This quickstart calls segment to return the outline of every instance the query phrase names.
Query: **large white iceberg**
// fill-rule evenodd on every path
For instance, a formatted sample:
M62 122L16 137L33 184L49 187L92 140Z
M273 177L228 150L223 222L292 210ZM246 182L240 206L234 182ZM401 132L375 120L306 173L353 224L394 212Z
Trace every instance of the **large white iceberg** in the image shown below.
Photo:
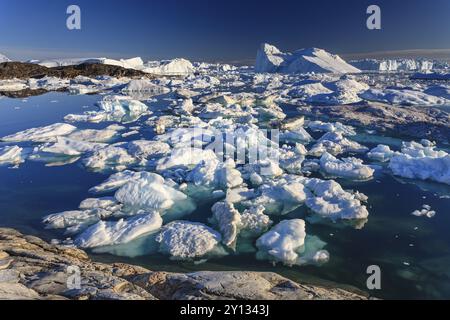
M270 72L293 73L309 73L313 72L318 73L355 73L360 72L360 70L350 65L338 56L329 53L324 50L315 48L303 49L298 50L292 53L284 53L278 50L275 46L267 44L262 44L257 53L255 68L255 72Z
M185 59L179 58L171 60L150 62L146 63L145 67L142 71L152 74L159 75L165 75L169 76L178 75L186 75L194 72L195 69L191 62Z

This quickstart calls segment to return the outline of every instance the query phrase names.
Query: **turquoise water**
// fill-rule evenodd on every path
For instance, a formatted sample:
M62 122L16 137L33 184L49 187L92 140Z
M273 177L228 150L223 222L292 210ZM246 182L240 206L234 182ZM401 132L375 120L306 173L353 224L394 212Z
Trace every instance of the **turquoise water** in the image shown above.
M355 189L368 195L369 219L360 230L350 225L320 221L313 223L307 214L307 233L317 236L327 243L326 249L330 252L330 261L322 266L287 267L256 260L254 253L233 255L210 260L202 265L189 262L172 261L165 256L155 254L134 258L117 257L109 254L92 254L93 258L102 261L122 261L141 265L154 270L192 271L197 270L251 270L274 271L296 280L326 283L328 281L348 285L366 291L366 267L375 264L381 267L381 290L370 291L372 295L383 298L450 298L450 200L445 195L450 196L450 187L441 184L407 180L392 177L387 170L379 170L373 180L365 182L351 182L337 179L347 189ZM15 170L0 165L0 226L13 227L24 232L40 236L48 240L63 237L59 231L44 229L41 218L47 214L76 208L81 200L91 196L88 189L104 180L109 175L86 171L78 162L60 167L46 167L44 163L28 161ZM64 115L94 109L94 102L101 100L101 96L70 96L64 93L50 93L23 101L19 99L0 99L0 136L26 129L62 121ZM416 217L410 213L424 204L430 205L437 213L434 218ZM205 204L186 219L205 222L210 215L209 204ZM305 217L305 211L300 209L282 218ZM82 128L99 128L109 125L105 124L76 124ZM151 132L142 131L141 136L133 136L123 140L150 138ZM398 139L390 141L396 147ZM370 148L376 143L364 143ZM365 139L362 134L358 139Z

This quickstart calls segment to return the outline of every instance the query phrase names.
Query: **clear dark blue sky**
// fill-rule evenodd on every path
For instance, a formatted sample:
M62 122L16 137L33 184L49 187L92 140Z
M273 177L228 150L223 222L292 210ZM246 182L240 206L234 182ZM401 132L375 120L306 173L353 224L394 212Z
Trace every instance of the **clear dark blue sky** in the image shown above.
M195 60L230 61L254 58L258 45L262 42L273 43L283 50L291 50L304 47L320 47L339 54L414 49L450 49L450 0L309 0L274 0L270 1L256 0L99 0L0 0L0 52L17 59L92 56L163 58L185 57ZM66 9L69 4L78 4L82 11L82 31L70 31L66 29ZM382 30L372 31L366 29L366 9L369 4L378 4L382 10Z

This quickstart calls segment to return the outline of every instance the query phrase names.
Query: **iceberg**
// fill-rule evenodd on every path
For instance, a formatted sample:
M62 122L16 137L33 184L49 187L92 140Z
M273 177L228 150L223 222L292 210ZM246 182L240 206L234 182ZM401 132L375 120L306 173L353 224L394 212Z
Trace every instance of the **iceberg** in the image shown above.
M27 157L29 152L21 147L17 146L8 146L4 147L0 147L0 165L7 165L11 164L16 165L21 163L25 161Z
M106 147L95 151L91 155L87 157L82 160L83 165L88 168L95 171L114 170L118 171L123 170L129 166L137 163L137 159L132 156L128 153L126 149L116 146L110 145Z
M187 75L193 73L195 69L191 62L185 59L179 58L175 58L177 59L152 62L148 62L142 70L147 73L158 75L164 75L168 76L177 75Z
M313 72L318 73L357 73L361 71L347 63L338 56L329 53L322 49L312 48L298 50L292 53L284 53L277 49L275 46L263 43L257 53L255 68L255 72L259 72L262 73L267 72L271 73L275 72L286 73L309 73Z
M157 211L162 215L168 211L175 214L180 215L188 214L195 210L195 205L189 197L183 193L166 184L164 178L154 174L142 174L140 178L131 180L127 182L117 190L114 196L116 200L122 204L124 212L136 213L142 210L146 212L153 211Z
M56 141L56 138L60 136L65 136L73 132L78 128L69 124L61 123L56 123L51 125L43 127L32 128L10 135L4 137L0 139L1 141L10 142L25 142L29 141L34 142L52 142Z
M327 132L318 140L316 144L312 146L308 153L310 155L319 157L326 152L331 154L335 156L344 153L364 153L368 151L368 148L362 145L343 136L342 132Z
M216 203L212 206L213 219L216 223L222 235L222 240L223 244L230 247L236 242L237 236L239 232L239 228L241 223L241 216L239 212L235 209L233 203L225 202L221 201Z
M376 161L383 162L389 161L395 153L395 152L391 150L389 146L380 144L374 148L370 150L367 154L368 158L369 158Z
M256 244L259 250L265 252L277 260L287 264L294 264L297 259L302 248L304 246L306 234L304 220L300 219L294 219L290 220L283 220L267 232L257 239Z
M156 170L159 172L166 170L177 168L192 168L199 164L200 162L210 160L217 160L215 153L211 150L205 150L198 148L194 148L187 147L183 148L178 148L172 149L171 154L158 160L156 163Z
M324 153L320 159L321 170L327 174L331 176L341 177L351 179L362 180L366 180L371 178L375 170L368 166L363 164L363 161L354 157L344 158L340 160L328 153Z
M444 183L450 185L450 154L444 151L437 151L434 146L430 146L425 142L422 144L412 141L414 142L404 142L400 153L396 153L390 160L389 167L395 175L411 179L428 180Z
M72 234L77 233L91 225L96 223L106 218L113 216L114 212L106 209L94 208L95 209L80 210L76 210L66 211L58 213L48 215L43 218L43 222L51 229L62 229L67 228L66 233Z
M174 221L162 227L160 233L156 236L156 241L160 244L159 251L163 253L169 254L172 258L180 260L188 260L203 257L208 254L212 254L216 251L221 239L221 235L216 231L203 224L186 221Z
M77 237L74 242L78 247L85 248L91 248L103 246L115 245L127 243L137 238L150 233L158 231L162 225L162 219L156 211L151 213L125 219L121 219L117 221L101 221L85 230L82 234Z
M301 178L305 187L308 191L305 203L307 207L320 216L334 220L339 219L351 220L352 219L367 219L369 214L366 207L360 203L362 200L367 198L358 193L353 193L343 190L341 186L336 181L330 180L322 180L315 178Z

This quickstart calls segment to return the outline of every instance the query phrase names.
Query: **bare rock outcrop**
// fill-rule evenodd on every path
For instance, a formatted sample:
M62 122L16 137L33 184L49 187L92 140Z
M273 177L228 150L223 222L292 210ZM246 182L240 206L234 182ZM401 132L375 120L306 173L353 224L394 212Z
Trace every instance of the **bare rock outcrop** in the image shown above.
M210 272L206 271L187 274L163 272L153 272L142 267L119 263L111 264L93 262L84 251L76 248L50 244L37 237L24 235L14 229L0 228L0 299L74 299L78 300L91 299L135 300L170 299L289 299L301 300L324 299L366 299L366 296L336 288L326 288L313 285L299 284L274 273L238 271ZM79 285L71 280L79 275Z

